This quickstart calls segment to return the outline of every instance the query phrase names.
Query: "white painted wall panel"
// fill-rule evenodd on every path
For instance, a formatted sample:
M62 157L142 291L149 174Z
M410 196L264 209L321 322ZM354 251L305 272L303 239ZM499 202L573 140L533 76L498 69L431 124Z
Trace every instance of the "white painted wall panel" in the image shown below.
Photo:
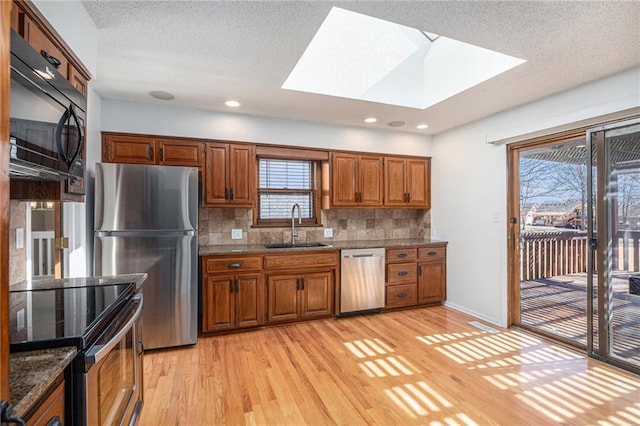
M544 126L556 126L568 124L572 120L611 114L632 107L636 98L635 107L640 107L640 68L603 79L490 117L434 136L432 151L432 232L437 238L449 241L448 264L448 303L499 325L507 325L507 239L506 209L507 187L506 144L487 144L487 136L505 129L526 128L526 133L533 131L544 131ZM498 216L498 223L493 222L496 212Z
M102 110L102 131L141 133L173 136L253 142L323 148L429 156L431 152L431 136L424 135L315 123L238 114L224 113L197 109L154 104L147 104L110 100L104 100Z

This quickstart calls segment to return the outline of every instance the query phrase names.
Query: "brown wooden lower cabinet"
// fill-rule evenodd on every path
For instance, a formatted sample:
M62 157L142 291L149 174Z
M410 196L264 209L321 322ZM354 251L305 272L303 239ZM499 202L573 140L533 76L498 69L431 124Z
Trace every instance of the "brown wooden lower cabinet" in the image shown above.
M414 248L395 248L387 249L386 298L385 308L389 309L441 303L446 299L446 243Z
M202 256L202 332L206 334L311 319L332 317L335 312L335 288L339 273L339 254L338 250L314 252ZM391 309L442 303L446 298L446 243L419 247L387 249L386 282L386 308Z
M324 271L296 274L270 275L267 280L267 323L273 323L286 322L307 319L327 317L334 315L334 271Z
M219 256L202 256L202 275L203 279L202 288L202 333L211 333L260 326L264 324L265 307L264 292L264 279L261 271L262 255L238 255L232 256L223 255Z
M40 401L36 403L36 407L29 416L25 419L27 426L44 426L50 424L65 424L65 418L64 414L65 408L65 382L61 375L58 379L58 383L49 394ZM59 419L59 423L54 423L54 419Z
M440 302L446 299L445 270L445 265L444 261L432 261L428 262L418 262L418 296L417 303L421 304L436 303Z
M262 274L256 273L252 274L228 275L208 275L203 290L204 305L203 316L203 332L212 332L259 326L264 323L263 283Z

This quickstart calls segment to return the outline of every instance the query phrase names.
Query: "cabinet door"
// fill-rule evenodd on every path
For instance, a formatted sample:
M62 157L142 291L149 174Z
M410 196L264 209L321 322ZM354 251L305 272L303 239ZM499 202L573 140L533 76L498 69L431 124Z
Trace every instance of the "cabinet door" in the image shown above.
M182 166L200 167L204 164L203 148L203 144L198 142L157 139L156 143L159 158L158 163L163 165Z
M358 195L358 201L360 206L382 206L383 189L382 182L382 178L383 174L382 169L382 157L374 156L360 156L358 163L358 182L359 186Z
M234 277L230 275L222 276L217 276L213 275L206 278L206 283L203 289L203 332L209 332L232 329L234 326L234 294L232 293L233 287L232 285Z
M154 139L150 138L135 136L109 135L103 135L103 161L117 163L144 164L155 164Z
M61 51L56 46L38 26L28 17L25 14L24 19L24 38L33 48L45 58L50 57L49 61L55 60L59 61L59 65L56 70L66 79L68 79L68 61ZM56 69L56 67L52 65L52 68Z
M237 291L235 295L235 324L237 328L251 327L255 326L262 325L264 321L264 312L262 292L263 284L260 274L249 274L247 275L240 275L236 277Z
M87 97L87 92L88 80L79 73L77 69L70 64L69 67L69 80L74 87L84 96Z
M21 11L14 2L12 2L10 8L11 6L11 29L15 30L18 34L21 34L20 25L20 15L23 14Z
M227 175L227 158L228 144L208 143L206 149L206 166L204 188L204 204L226 204L228 196Z
M408 196L408 200L407 207L430 208L430 160L418 159L408 159L406 163L407 165L406 169L407 173L406 178L406 184Z
M312 273L308 273L301 276L302 286L300 294L301 299L301 315L302 319L307 319L315 317L324 317L333 315L333 302L334 286L333 273L329 271L328 272Z
M385 193L384 205L388 206L405 206L406 202L405 177L405 169L406 163L405 159L389 157L385 157L384 167Z
M298 319L298 294L299 280L297 275L278 275L268 277L267 290L268 307L267 310L267 319L269 323L273 323L290 321Z
M357 190L357 156L352 154L334 153L332 156L332 169L331 171L332 185L331 197L332 205L337 207L350 206L357 206L356 194Z
M419 275L418 280L418 303L422 304L431 303L437 303L445 300L446 285L445 268L445 261L438 261L436 262L420 262L418 265L418 271Z
M255 149L253 145L229 145L228 181L230 190L229 197L231 204L237 206L252 207L254 198L253 195L256 190L257 186L255 182L256 178L255 173Z

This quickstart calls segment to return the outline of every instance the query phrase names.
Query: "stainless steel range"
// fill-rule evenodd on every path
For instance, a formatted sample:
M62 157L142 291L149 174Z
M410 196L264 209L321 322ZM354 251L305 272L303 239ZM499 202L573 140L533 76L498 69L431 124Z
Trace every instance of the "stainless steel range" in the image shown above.
M18 320L11 324L11 352L69 346L76 346L78 354L65 374L66 386L66 410L69 425L112 425L135 424L143 404L143 351L140 319L143 303L142 295L138 291L141 274L137 280L132 279L100 278L34 281L28 285L10 288L10 302L13 315Z

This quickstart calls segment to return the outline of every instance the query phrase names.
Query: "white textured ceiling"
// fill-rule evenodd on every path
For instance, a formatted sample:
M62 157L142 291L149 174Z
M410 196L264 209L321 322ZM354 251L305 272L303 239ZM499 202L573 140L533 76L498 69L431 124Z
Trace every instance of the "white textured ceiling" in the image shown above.
M103 98L143 102L167 103L149 97L148 92L157 89L175 94L174 105L248 114L385 129L387 122L403 120L407 126L393 130L432 134L640 65L640 2L605 1L601 2L521 1L492 2L478 1L360 1L344 2L314 1L177 1L84 1L84 5L98 28L98 72L93 85ZM281 89L282 85L327 15L332 5L420 29L524 59L527 63L424 110L420 110ZM222 103L228 99L238 99L243 105L233 111ZM377 116L380 121L370 126L362 122L366 116ZM415 125L423 122L429 124L428 130L416 130Z

